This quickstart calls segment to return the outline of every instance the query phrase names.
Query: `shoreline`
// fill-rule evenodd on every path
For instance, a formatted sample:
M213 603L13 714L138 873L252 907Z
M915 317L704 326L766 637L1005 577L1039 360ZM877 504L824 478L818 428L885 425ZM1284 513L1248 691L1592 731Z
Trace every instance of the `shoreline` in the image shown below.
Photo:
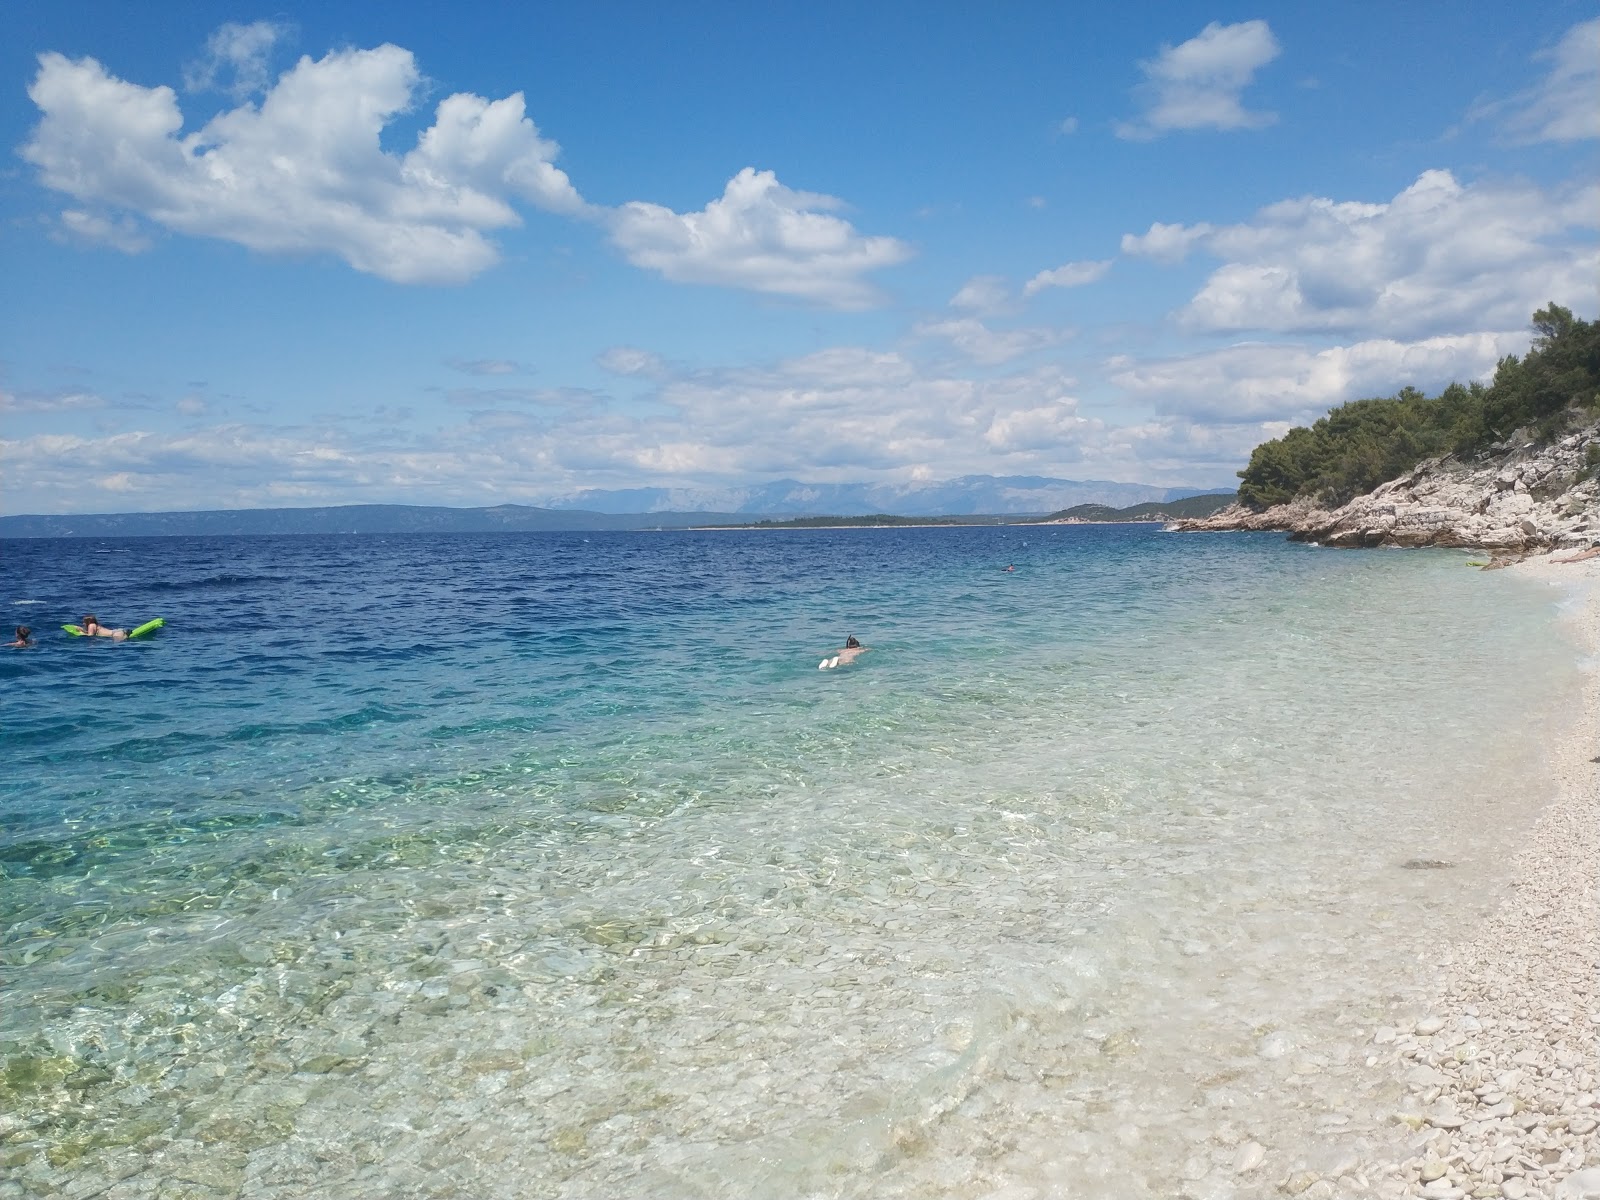
M1396 1118L1413 1129L1409 1157L1378 1172L1378 1195L1393 1197L1588 1200L1600 1196L1600 908L1600 628L1600 559L1542 555L1509 568L1573 589L1579 606L1567 619L1589 664L1575 721L1548 747L1550 771L1557 792L1513 850L1511 893L1483 923L1440 955L1441 972L1430 1013L1408 1030L1380 1029L1373 1035L1369 1064L1390 1071L1407 1091Z

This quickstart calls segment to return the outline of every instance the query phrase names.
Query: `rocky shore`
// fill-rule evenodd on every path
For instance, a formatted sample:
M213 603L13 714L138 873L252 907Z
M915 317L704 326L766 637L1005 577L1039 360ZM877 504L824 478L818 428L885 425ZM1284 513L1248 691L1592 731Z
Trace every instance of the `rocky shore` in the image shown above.
M1307 498L1257 512L1235 504L1209 517L1176 522L1170 527L1183 531L1271 530L1288 532L1292 539L1342 547L1433 546L1481 549L1512 558L1555 548L1582 549L1600 544L1600 426L1600 421L1544 446L1519 437L1482 461L1464 462L1452 457L1425 461L1408 474L1333 510Z
M1525 838L1514 860L1514 893L1471 939L1448 953L1434 1012L1406 1030L1378 1029L1368 1061L1380 1067L1386 1059L1409 1089L1398 1118L1415 1130L1411 1157L1377 1176L1379 1194L1387 1197L1600 1199L1600 860L1600 671L1592 671L1586 684L1581 710L1553 765L1561 790ZM1581 586L1584 603L1575 616L1588 656L1600 655L1600 559L1552 555L1529 560L1515 568Z

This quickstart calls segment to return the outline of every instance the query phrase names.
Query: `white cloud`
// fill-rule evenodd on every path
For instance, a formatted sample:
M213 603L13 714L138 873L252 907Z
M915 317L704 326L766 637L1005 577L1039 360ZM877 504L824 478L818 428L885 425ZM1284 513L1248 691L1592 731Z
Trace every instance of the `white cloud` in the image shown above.
M1218 129L1223 130L1261 128L1277 120L1274 114L1244 109L1241 99L1243 90L1251 83L1257 70L1277 57L1281 49L1265 20L1253 20L1230 25L1211 22L1195 37L1175 47L1164 44L1157 58L1139 64L1146 79L1136 92L1145 102L1145 111L1137 121L1116 124L1117 136L1138 140L1153 138L1174 130Z
M1067 337L1062 331L1039 327L1000 331L992 330L975 318L956 319L921 322L913 330L919 336L944 339L967 357L980 364L994 365L1010 361L1026 354L1060 344Z
M1547 75L1534 87L1507 100L1481 105L1471 115L1478 118L1498 118L1508 135L1522 142L1566 142L1600 137L1600 16L1571 27L1557 46L1534 57L1553 63Z
M1530 339L1527 332L1499 332L1432 337L1411 343L1382 338L1333 347L1247 343L1214 351L1162 360L1112 363L1110 381L1160 412L1206 421L1262 420L1303 422L1349 400L1393 394L1408 385L1433 394L1451 382L1488 378L1501 356L1525 350Z
M19 414L72 412L99 409L106 407L105 399L97 394L83 391L37 392L17 393L0 389L0 412Z
M1007 307L1011 300L1010 286L1003 277L995 275L981 275L968 280L949 301L950 307L987 315L1001 311Z
M632 347L618 346L609 348L596 357L596 364L608 373L625 377L659 378L666 374L667 366L663 359L652 352Z
M1079 287L1097 281L1108 272L1112 264L1110 260L1071 262L1055 269L1039 272L1023 287L1023 295L1030 297L1047 288L1054 287Z
M267 21L259 21L246 25L229 22L221 26L208 39L205 56L184 68L184 81L187 91L199 91L220 88L238 100L265 91L269 81L268 61L271 50L289 31L289 26ZM230 75L231 81L223 84Z
M525 373L524 368L512 361L495 359L482 359L472 360L452 358L446 361L452 368L463 373L478 376L499 376Z
M1552 300L1589 312L1597 303L1600 258L1592 239L1575 232L1600 225L1600 185L1550 192L1520 181L1461 185L1449 171L1429 170L1387 203L1367 203L1308 197L1271 204L1249 222L1231 226L1155 226L1143 238L1124 237L1124 251L1170 258L1195 245L1224 260L1180 314L1181 324L1196 331L1349 332L1415 337L1459 331L1521 327L1535 309Z
M140 254L151 246L150 239L130 217L110 218L73 209L62 211L60 219L62 229L68 239L87 243L108 245L127 254Z
M1076 134L1080 127L1080 122L1078 117L1074 116L1070 116L1061 120L1057 126L1057 130L1061 135L1070 136Z
M1155 222L1144 235L1123 234L1119 247L1123 253L1130 256L1150 258L1160 262L1171 263L1182 261L1195 243L1212 233L1212 226L1202 223L1187 227L1181 225Z
M633 265L657 272L672 281L736 287L842 309L861 309L878 302L876 292L862 278L866 273L904 261L912 253L908 245L892 237L860 235L849 222L830 213L842 204L832 197L793 191L778 183L774 173L746 167L729 181L722 196L697 212L679 214L663 206L639 201L626 203L610 215L612 241Z
M447 389L444 394L447 403L460 407L487 410L507 405L546 408L581 408L590 406L602 400L595 392L580 388L503 388L463 388Z
M207 428L91 434L84 430L0 441L7 472L7 511L91 511L107 507L174 508L389 500L473 504L515 499L534 503L589 487L714 486L787 477L823 482L952 478L967 473L1053 475L1095 456L1108 435L1100 422L1079 412L1072 379L1054 365L978 379L919 364L898 353L839 346L794 359L742 369L691 372L663 378L638 411L585 394L531 408L464 411L415 435L396 423L329 422L300 426L217 424ZM129 493L111 500L84 482L116 476Z
M357 269L400 283L461 282L494 264L499 254L483 232L518 224L511 197L563 214L585 214L587 206L552 160L558 151L526 117L521 93L493 102L466 93L446 97L414 149L402 156L383 151L379 139L385 125L410 107L421 78L409 51L389 45L301 59L261 100L220 114L195 133L182 134L183 119L172 88L145 88L113 77L95 60L44 53L29 94L44 115L22 151L45 185L101 210L130 212L180 233L228 240L265 253L334 253Z

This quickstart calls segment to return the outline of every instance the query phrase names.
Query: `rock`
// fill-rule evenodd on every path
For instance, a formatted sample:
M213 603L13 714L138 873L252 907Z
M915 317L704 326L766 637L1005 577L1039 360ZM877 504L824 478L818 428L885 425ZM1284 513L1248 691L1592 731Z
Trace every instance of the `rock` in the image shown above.
M1420 1036L1429 1036L1440 1031L1444 1025L1444 1020L1436 1016L1430 1016L1417 1022L1414 1028L1415 1033Z
M1253 1170L1261 1165L1265 1158L1265 1147L1254 1141L1248 1141L1239 1147L1236 1151L1232 1166L1233 1173L1242 1174Z
M1570 1175L1557 1186L1553 1194L1555 1200L1600 1200L1600 1167L1591 1167Z
M1288 1034L1281 1031L1276 1031L1262 1038L1258 1044L1256 1053L1261 1057L1269 1059L1281 1058L1294 1048L1294 1043Z
M1501 1194L1509 1200L1520 1200L1527 1195L1528 1190L1527 1185L1521 1178L1513 1177L1503 1181L1501 1185Z
M1580 549L1600 542L1600 489L1594 481L1577 482L1588 469L1587 455L1600 441L1600 421L1558 442L1541 446L1525 440L1503 446L1485 461L1467 464L1451 457L1424 461L1407 474L1333 510L1305 498L1258 513L1236 504L1205 519L1174 522L1175 530L1281 530L1293 539L1349 548L1385 545L1469 547L1523 554L1564 546Z
M1292 1174L1280 1184L1280 1190L1290 1195L1300 1195L1308 1190L1311 1186L1319 1181L1319 1177L1313 1172L1306 1170L1301 1170Z

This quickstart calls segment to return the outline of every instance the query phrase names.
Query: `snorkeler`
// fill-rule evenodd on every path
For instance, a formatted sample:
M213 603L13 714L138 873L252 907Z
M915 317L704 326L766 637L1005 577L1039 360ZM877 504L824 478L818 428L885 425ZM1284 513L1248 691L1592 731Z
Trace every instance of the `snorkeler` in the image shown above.
M848 635L844 647L835 655L824 658L819 664L819 669L828 669L847 664L863 653L867 652L870 648L863 645L852 635Z

